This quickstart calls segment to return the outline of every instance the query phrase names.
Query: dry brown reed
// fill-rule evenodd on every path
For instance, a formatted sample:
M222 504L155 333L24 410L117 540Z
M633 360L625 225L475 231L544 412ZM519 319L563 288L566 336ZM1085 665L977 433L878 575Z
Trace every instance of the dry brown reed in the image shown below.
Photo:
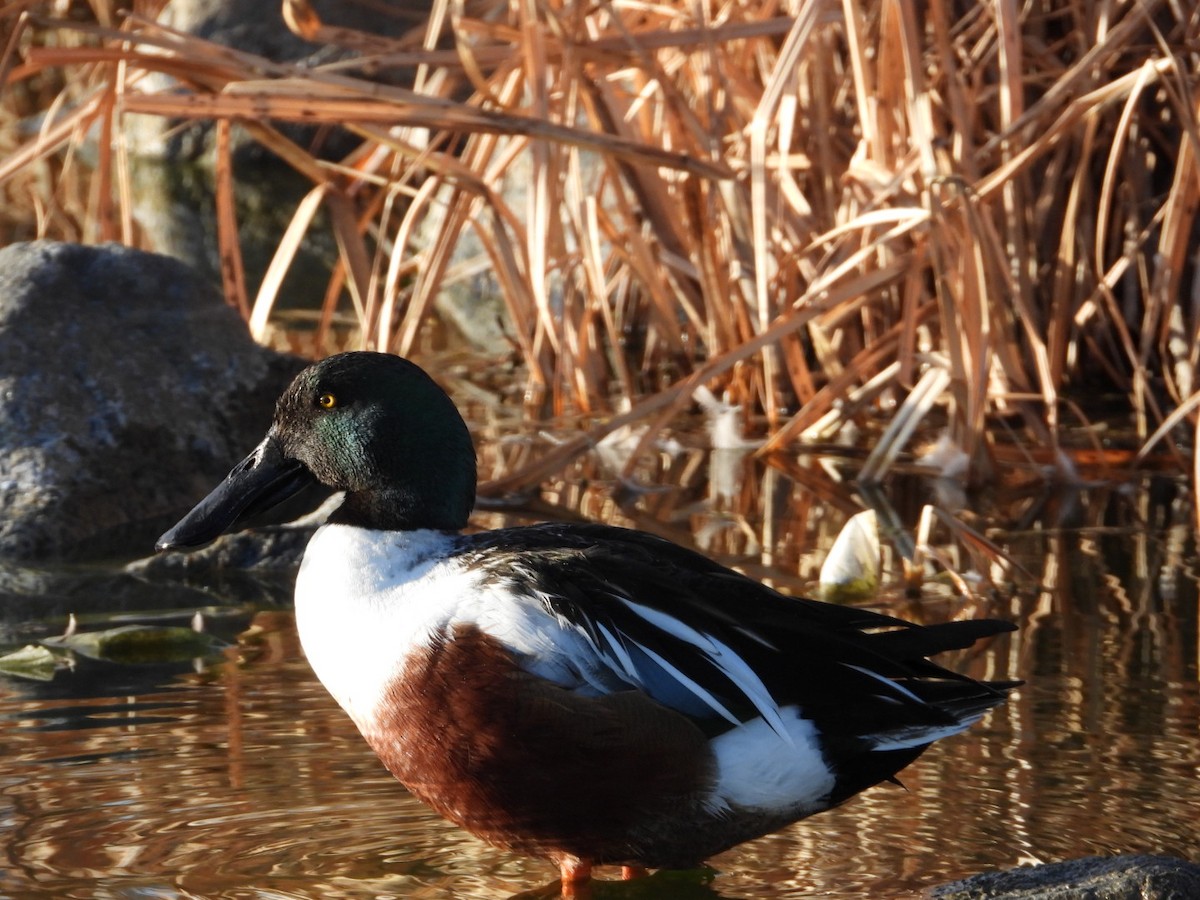
M942 429L965 454L971 481L996 475L998 443L1012 443L1053 478L1077 478L1073 449L1106 394L1132 416L1133 449L1182 455L1195 434L1200 285L1196 282L1200 12L1166 0L993 2L820 0L701 2L436 0L428 25L397 41L325 25L303 0L283 4L296 32L355 54L324 66L276 63L156 26L143 5L124 18L100 0L93 25L44 17L39 2L6 5L0 183L8 203L29 209L41 236L137 240L128 200L128 163L120 136L130 114L218 122L215 169L221 259L227 294L261 336L272 319L284 273L321 207L339 248L321 323L351 314L366 346L409 353L439 291L481 262L455 258L465 232L473 232L499 287L537 411L603 413L617 394L634 399L631 410L494 487L527 486L622 423L663 424L706 382L768 417L767 454L802 440L829 440L851 422L877 439L862 478L881 479L918 435ZM240 260L228 135L237 124L313 183L261 284L247 285ZM344 159L322 160L271 126L280 122L344 126L363 142ZM366 74L397 66L417 67L412 89L385 85ZM93 127L101 153L86 173L73 154ZM177 79L170 92L143 87L148 71Z

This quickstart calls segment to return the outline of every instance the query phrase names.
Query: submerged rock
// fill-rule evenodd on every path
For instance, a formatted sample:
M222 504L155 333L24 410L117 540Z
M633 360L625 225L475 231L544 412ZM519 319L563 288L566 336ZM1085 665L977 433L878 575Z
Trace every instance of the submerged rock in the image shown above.
M232 570L257 573L273 572L290 577L298 570L308 543L318 525L293 524L276 526L223 535L204 548L193 551L172 551L139 559L127 564L126 571L143 578L160 579L202 577L212 573Z
M46 241L10 245L0 250L0 556L12 559L81 558L134 554L151 548L155 538L213 486L260 440L276 399L305 361L263 349L252 342L242 321L210 286L177 260L113 245L91 247Z
M1200 864L1171 857L1140 855L1092 857L1000 872L982 874L935 888L929 894L931 900L1190 900L1200 897Z

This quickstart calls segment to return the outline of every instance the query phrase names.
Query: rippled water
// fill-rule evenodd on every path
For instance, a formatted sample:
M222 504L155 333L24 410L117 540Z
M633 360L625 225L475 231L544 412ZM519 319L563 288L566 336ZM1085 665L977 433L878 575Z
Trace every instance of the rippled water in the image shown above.
M1190 513L1170 489L1165 500L1143 491L1095 492L1048 509L1017 498L1006 530L987 533L1030 573L979 591L970 601L932 583L921 600L882 599L891 610L920 619L979 613L1013 618L1022 628L956 663L974 675L1028 680L1013 700L967 734L938 744L902 775L906 789L881 785L839 808L713 859L717 873L660 874L646 883L600 885L595 896L684 898L905 897L944 881L987 869L1101 853L1154 852L1200 859L1195 820L1200 804L1200 692L1197 685L1197 590ZM47 684L0 676L0 897L167 898L507 897L551 883L552 867L486 847L430 813L388 776L311 674L297 646L289 609L266 598L229 598L212 621L224 636L252 635L203 665L124 666L85 659ZM825 539L813 530L833 532L845 516L791 477L766 487L758 470L754 481L721 501L690 494L686 476L672 495L648 495L629 511L637 524L694 540L722 559L790 587L803 587ZM37 597L9 588L4 640L15 645L60 627L59 610L146 606L155 598L182 610L220 594L181 599L170 589L99 574ZM562 487L574 508L602 502L585 489Z

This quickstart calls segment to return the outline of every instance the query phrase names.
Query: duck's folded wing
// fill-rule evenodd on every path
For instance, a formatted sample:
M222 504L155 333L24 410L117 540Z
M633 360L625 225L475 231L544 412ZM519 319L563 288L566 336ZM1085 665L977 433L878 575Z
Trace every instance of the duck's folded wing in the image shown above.
M482 534L476 548L514 589L537 598L562 626L581 635L588 652L576 662L580 677L600 691L634 687L691 718L712 734L760 717L783 737L783 708L796 706L804 717L820 722L823 734L884 741L895 747L927 742L964 727L1002 699L1010 684L977 682L929 662L929 655L969 646L979 639L1013 629L1010 624L988 619L920 626L866 610L787 597L684 548L642 533L603 526L549 525Z

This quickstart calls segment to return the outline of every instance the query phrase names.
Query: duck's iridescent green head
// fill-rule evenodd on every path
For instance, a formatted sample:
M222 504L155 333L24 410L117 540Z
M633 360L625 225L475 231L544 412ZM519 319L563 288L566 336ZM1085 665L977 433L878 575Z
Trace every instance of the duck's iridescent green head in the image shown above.
M278 401L274 421L265 439L213 492L158 541L158 549L187 548L203 544L252 515L284 500L314 480L346 493L346 499L330 520L377 529L433 528L455 530L463 528L474 502L476 471L474 451L465 423L445 392L418 366L395 355L354 351L330 357L301 372Z

